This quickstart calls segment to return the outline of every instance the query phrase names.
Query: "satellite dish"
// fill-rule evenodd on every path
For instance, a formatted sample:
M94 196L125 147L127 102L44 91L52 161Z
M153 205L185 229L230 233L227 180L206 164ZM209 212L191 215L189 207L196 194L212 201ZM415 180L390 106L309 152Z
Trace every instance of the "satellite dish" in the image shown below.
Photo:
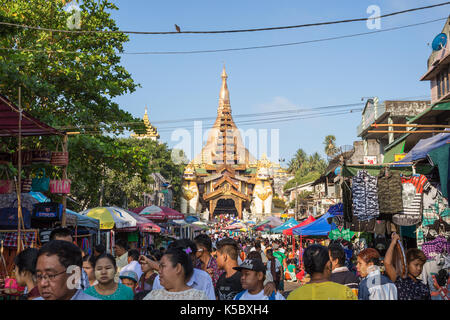
M439 33L434 39L432 43L432 47L433 51L438 51L445 47L447 42L447 35L444 33Z

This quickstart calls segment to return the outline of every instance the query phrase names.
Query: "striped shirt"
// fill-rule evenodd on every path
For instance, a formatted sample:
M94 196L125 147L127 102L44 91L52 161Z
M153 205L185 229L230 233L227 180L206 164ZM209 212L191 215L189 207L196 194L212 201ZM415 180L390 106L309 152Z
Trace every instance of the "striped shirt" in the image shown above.
M402 189L403 211L401 214L397 214L393 216L393 222L398 225L403 226L410 226L418 224L422 222L422 200L423 192L429 190L431 186L427 179L424 175L413 175L409 177L401 177L402 185Z

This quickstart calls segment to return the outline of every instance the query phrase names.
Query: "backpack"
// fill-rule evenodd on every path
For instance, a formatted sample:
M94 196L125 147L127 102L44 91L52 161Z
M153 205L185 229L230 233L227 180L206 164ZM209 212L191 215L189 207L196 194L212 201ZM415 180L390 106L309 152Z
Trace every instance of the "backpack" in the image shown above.
M240 299L247 290L245 290L240 292L236 295L235 300L240 300ZM269 300L276 300L275 297L275 292L274 290L270 296L269 295Z

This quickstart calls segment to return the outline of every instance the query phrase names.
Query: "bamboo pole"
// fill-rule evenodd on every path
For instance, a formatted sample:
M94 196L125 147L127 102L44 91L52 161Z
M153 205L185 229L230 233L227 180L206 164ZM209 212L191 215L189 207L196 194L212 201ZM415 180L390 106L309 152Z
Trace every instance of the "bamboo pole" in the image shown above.
M62 214L61 223L62 227L66 227L66 213L67 199L67 195L63 193L62 198L63 211ZM67 153L68 151L68 138L67 134L65 134L63 140L63 151ZM63 169L63 179L67 179L67 164Z
M17 254L21 252L21 228L23 221L22 215L21 200L21 185L22 163L21 155L22 135L22 124L21 126L22 118L21 95L21 89L20 85L18 89L19 103L19 121L18 152L18 182L16 186L16 191L18 202L18 220L17 231L18 235L17 242Z
M409 133L413 134L422 133L450 133L450 131L442 130L418 130L414 131L406 130L390 130L392 131L386 130L369 130L368 133Z
M427 128L450 128L450 125L446 125L430 124L371 124L371 127L408 127Z

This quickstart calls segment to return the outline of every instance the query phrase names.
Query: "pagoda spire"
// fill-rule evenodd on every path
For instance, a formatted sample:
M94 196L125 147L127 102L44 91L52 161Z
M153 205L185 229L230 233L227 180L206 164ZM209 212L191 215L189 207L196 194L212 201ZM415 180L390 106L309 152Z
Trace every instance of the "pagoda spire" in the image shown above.
M223 69L221 76L222 80L222 84L219 96L219 101L218 114L220 115L224 109L227 109L231 114L230 100L229 96L229 92L227 84L227 79L228 77L225 69L225 65L224 64Z

